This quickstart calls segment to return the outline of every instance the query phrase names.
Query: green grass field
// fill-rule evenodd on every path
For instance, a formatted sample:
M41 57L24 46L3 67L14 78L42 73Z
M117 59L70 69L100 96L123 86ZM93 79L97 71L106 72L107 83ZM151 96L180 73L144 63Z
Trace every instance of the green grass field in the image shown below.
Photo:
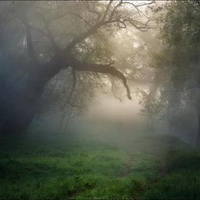
M164 134L152 133L147 133L143 131L129 129L126 133L122 133L119 127L114 129L98 128L97 132L97 126L93 126L89 131L84 130L75 132L71 131L65 135L50 133L43 134L39 132L33 132L23 138L1 138L0 157L0 199L70 199L112 199L181 199L200 199L200 154L189 147L174 137Z

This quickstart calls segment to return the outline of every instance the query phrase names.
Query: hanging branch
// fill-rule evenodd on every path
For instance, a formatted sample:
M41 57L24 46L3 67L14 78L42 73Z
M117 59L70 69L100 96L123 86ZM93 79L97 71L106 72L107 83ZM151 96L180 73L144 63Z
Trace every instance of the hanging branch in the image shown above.
M67 104L70 104L71 106L71 102L70 102L72 98L76 85L77 80L76 79L76 70L72 68L72 73L73 81L71 90L69 96L67 100L62 107L64 109Z
M73 58L71 58L70 62L70 66L74 69L78 71L88 71L93 72L106 74L110 74L122 80L124 87L126 88L128 100L129 98L131 101L131 96L129 87L128 86L126 77L119 71L115 68L109 64L105 65L101 64L97 64L82 62L77 60Z

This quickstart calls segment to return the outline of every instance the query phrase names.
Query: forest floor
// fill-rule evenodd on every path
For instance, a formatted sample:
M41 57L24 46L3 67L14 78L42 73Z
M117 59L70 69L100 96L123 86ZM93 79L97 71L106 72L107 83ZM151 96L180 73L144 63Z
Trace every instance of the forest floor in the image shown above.
M45 135L38 132L32 133L23 138L1 138L0 145L0 200L11 199L92 199L96 198L105 199L173 199L200 199L200 154L174 137L168 135L155 133L151 134L143 132L137 133L130 131L126 135L113 131L109 133L102 130L97 134L92 134L96 131L91 129L89 134L86 130L79 134L70 131L66 136L54 134Z

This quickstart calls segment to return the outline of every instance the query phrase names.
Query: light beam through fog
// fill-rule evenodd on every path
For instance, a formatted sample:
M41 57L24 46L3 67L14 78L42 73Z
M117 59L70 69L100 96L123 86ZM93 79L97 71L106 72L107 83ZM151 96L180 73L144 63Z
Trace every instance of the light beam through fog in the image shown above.
M135 96L132 95L132 99L131 101L124 98L121 102L112 96L108 95L105 95L97 97L94 99L91 107L89 107L88 114L87 113L88 119L110 121L120 121L126 123L134 123L134 121L137 121L141 107L139 104L139 98Z

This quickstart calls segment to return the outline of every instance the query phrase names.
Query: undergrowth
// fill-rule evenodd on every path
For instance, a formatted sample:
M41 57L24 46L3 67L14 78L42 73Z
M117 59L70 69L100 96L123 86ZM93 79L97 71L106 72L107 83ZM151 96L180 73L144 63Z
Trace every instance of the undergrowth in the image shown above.
M67 199L71 198L76 199L92 199L96 198L107 199L113 198L122 199L200 199L200 156L198 152L192 150L173 137L164 135L162 136L150 135L146 136L141 134L131 138L129 143L129 147L123 148L119 145L101 141L93 138L70 136L59 136L53 135L48 137L44 137L37 135L30 135L24 138L3 138L1 142L0 153L1 157L0 162L0 199L53 199ZM163 168L163 162L165 165L166 169Z

